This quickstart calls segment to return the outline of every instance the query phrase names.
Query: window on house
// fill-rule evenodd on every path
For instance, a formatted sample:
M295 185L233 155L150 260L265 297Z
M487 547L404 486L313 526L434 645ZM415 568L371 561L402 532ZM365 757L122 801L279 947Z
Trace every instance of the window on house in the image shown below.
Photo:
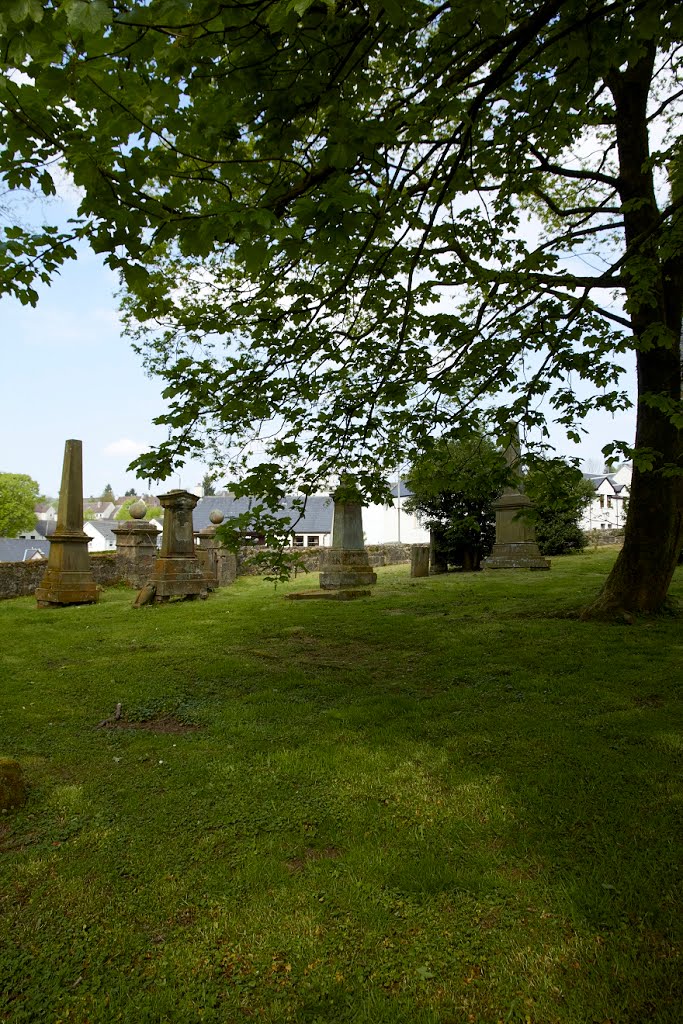
M294 547L304 547L304 535L294 535Z
M599 506L602 510L605 506L605 499L603 495L599 496Z
M602 529L606 529L606 523L602 521L601 526Z
M612 499L611 497L607 497L607 508L612 508Z
M307 546L312 547L319 546L320 540L317 535L309 535L307 538Z

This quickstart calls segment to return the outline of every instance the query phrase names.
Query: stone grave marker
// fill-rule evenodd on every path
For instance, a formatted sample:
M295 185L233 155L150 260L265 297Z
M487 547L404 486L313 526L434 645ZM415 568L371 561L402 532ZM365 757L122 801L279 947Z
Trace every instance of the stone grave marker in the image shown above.
M50 547L47 568L39 586L35 592L39 608L91 603L96 603L100 596L93 576L87 547L90 539L83 530L82 441L69 438L65 444L65 449L56 528L50 539Z
M411 577L425 577L429 575L430 553L430 544L413 544L410 549L411 555L411 569L410 573Z
M496 539L491 556L482 561L482 568L486 570L497 569L514 569L547 570L551 568L549 562L540 554L533 525L525 519L517 518L518 514L533 505L527 495L523 493L521 479L518 470L521 459L521 448L518 424L510 424L510 439L505 454L506 461L515 475L514 484L505 488L503 494L492 503L496 513Z
M200 596L206 596L207 585L204 569L197 556L193 533L192 512L198 501L198 496L182 489L175 489L158 497L164 512L161 550L149 580L139 593L134 606L154 602L158 603L167 601L172 597L193 599Z

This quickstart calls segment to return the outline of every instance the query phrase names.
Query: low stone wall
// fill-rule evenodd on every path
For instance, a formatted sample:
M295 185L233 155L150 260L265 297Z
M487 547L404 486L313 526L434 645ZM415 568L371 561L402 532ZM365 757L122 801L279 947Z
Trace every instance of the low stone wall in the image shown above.
M90 554L90 564L96 584L104 588L117 585L124 585L137 589L143 586L150 578L156 555L133 561L113 551ZM0 600L33 595L45 572L47 560L32 562L0 563ZM242 549L238 555L227 551L219 552L217 556L219 582L220 586L228 586L240 575L253 575L265 573L264 568L249 564L248 557L267 549L249 547ZM406 563L410 561L410 546L401 544L373 545L367 547L369 564L373 567ZM300 566L295 572L319 572L319 548L296 549Z
M0 599L5 599L32 595L37 587L45 571L47 564L46 560L30 562L0 562Z
M383 545L370 545L366 547L368 553L371 566L385 566L398 564L409 563L411 559L411 545L398 543L392 543Z
M135 588L142 587L149 577L154 561L154 557L133 564L113 551L91 554L90 564L96 584L102 587L125 585ZM0 600L5 599L33 595L43 576L47 565L47 559L33 562L0 563Z
M373 567L401 564L410 562L410 545L396 544L370 545L366 547L370 566ZM297 554L299 568L295 569L295 576L300 572L318 572L320 565L320 550L329 551L329 548L298 548L286 550L293 551ZM270 548L246 547L240 550L238 557L237 575L252 575L265 574L266 570L262 566L250 564L250 556L270 551Z
M624 529L595 529L588 531L584 531L584 534L587 539L587 546L603 546L623 544L624 536Z

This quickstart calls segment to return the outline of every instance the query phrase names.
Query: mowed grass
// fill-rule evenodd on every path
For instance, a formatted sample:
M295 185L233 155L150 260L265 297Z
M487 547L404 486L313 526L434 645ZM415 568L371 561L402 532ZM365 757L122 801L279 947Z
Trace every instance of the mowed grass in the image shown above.
M621 626L580 622L569 614L597 591L615 556L601 552L553 560L552 572L462 575L410 580L407 567L381 569L373 597L352 603L287 602L283 593L316 585L318 577L300 578L277 590L250 577L201 601L132 611L130 590L108 589L97 606L38 611L30 598L0 603L0 755L20 758L32 789L27 807L0 817L0 1020L16 1023L275 1022L398 1024L643 1024L681 1021L680 787L682 620L667 616ZM148 728L97 728L121 702L124 722ZM671 593L683 597L680 568Z

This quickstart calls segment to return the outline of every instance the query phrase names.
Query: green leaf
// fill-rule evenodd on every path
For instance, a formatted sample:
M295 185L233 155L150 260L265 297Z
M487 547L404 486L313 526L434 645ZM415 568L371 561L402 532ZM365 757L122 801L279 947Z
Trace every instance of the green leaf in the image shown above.
M112 11L106 0L63 0L62 7L66 15L70 27L81 32L95 34L112 22Z

